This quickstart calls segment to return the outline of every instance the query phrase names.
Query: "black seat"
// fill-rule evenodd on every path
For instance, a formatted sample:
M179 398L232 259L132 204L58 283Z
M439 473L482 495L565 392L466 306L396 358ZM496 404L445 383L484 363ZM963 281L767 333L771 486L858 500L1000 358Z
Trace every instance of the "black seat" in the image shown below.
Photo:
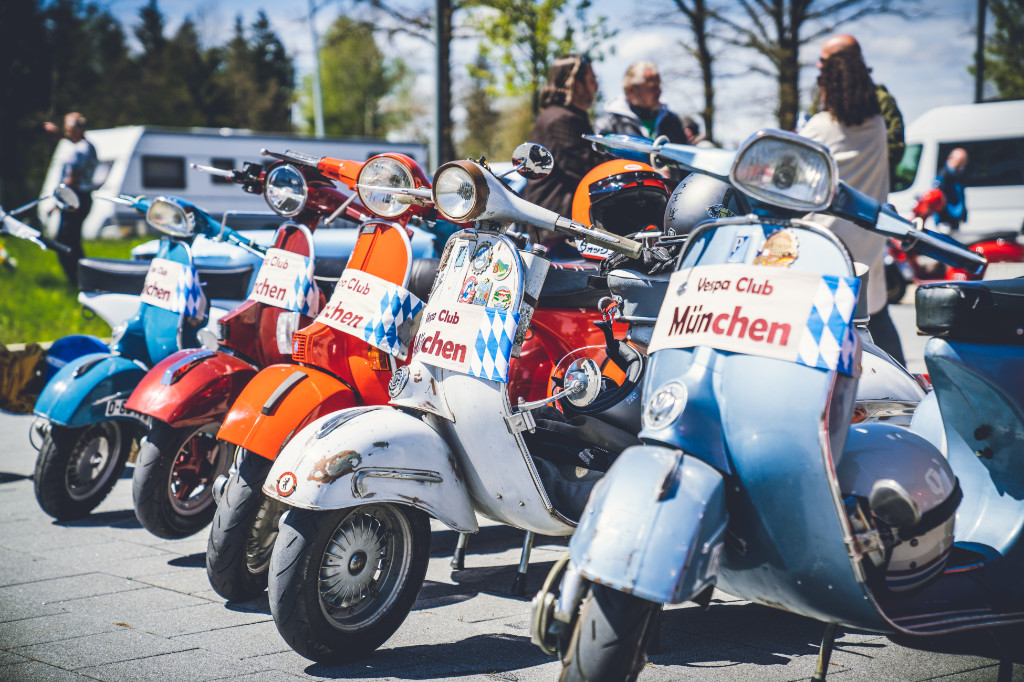
M917 326L922 332L956 341L1001 345L1024 345L1024 278L1007 280L956 282L940 282L919 286L916 292Z
M631 270L613 270L608 274L607 279L609 289L613 294L622 298L623 302L621 313L629 317L639 317L656 318L668 287L668 281L671 273L667 272L654 275L650 275Z
M599 300L609 295L608 289L603 286L590 286L602 280L598 277L599 271L597 266L553 263L549 270L539 297L539 306L545 308L595 308ZM590 282L592 277L596 282Z

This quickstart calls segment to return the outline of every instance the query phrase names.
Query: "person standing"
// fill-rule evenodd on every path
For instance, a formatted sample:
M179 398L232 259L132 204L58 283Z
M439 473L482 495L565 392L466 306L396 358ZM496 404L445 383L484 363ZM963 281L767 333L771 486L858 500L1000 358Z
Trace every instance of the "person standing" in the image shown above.
M554 160L554 170L544 178L528 180L522 194L525 199L567 217L571 216L572 199L578 185L586 173L605 159L582 136L594 134L587 113L594 101L599 87L589 59L581 54L558 57L551 66L546 84L541 94L541 111L533 127L529 140L544 146L551 152ZM559 234L530 227L528 231L533 242L542 244L549 248L552 256L570 257L579 254Z
M968 158L966 150L962 148L955 148L948 155L944 166L939 172L933 185L942 191L945 201L945 206L935 216L936 225L944 224L948 226L951 231L957 231L961 222L967 221L967 213L965 199L964 179Z
M92 206L92 182L98 163L95 147L84 137L87 121L81 113L71 112L64 117L63 135L69 143L58 146L57 161L62 166L61 181L78 195L80 206L77 210L67 210L62 213L56 241L69 247L70 252L58 254L60 264L69 283L77 289L78 283L77 263L83 257L82 240L82 226ZM43 127L52 134L60 134L55 124L48 122Z
M859 50L839 50L822 58L818 84L820 89L822 110L809 119L799 134L828 146L835 160L840 179L882 203L886 203L889 187L886 127L872 80ZM868 327L875 343L901 364L905 364L900 340L888 312L883 259L886 243L884 236L861 229L850 223L831 216L816 214L813 219L832 230L847 246L854 260L869 266L866 296L868 312L871 316Z
M612 101L605 107L603 113L595 120L594 127L597 134L626 134L654 139L665 135L671 143L692 144L679 117L660 101L662 92L660 74L656 65L649 61L638 61L629 66L623 78L623 94ZM674 188L686 173L673 168L668 176Z
M682 119L683 129L687 139L686 144L702 148L716 148L717 145L700 132L700 124L693 117L687 116Z

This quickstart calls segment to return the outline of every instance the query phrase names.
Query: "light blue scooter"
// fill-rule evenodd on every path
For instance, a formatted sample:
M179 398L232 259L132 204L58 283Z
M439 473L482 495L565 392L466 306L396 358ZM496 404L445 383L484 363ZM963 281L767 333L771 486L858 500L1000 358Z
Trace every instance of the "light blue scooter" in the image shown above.
M49 381L37 400L33 411L39 417L33 425L33 436L41 439L34 477L36 498L44 511L58 520L76 519L89 513L105 498L124 469L133 447L149 428L149 418L125 408L125 401L150 367L177 350L199 346L199 333L206 321L209 306L194 268L190 244L197 234L222 238L252 249L252 244L184 199L173 197L150 198L121 196L117 200L145 213L148 224L166 235L148 271L138 312L122 327L114 330L111 344L68 360Z
M900 643L923 647L937 635L1024 622L1024 549L1018 541L1024 524L1024 345L983 347L961 341L964 331L1006 315L1005 308L965 305L977 317L929 343L925 356L935 389L919 404L909 428L864 419L853 410L861 365L861 340L852 328L859 283L847 249L831 232L796 216L815 211L831 213L881 235L897 237L936 258L976 273L985 260L947 237L921 229L840 182L827 148L781 131L761 131L734 153L610 136L597 141L627 156L640 155L725 180L785 220L754 215L709 221L695 228L681 255L657 320L643 395L642 445L627 449L594 488L565 559L557 565L533 603L532 639L545 651L561 655L563 680L632 680L638 675L662 605L693 601L708 607L713 588L827 623L816 679L823 679L836 630L840 626L904 637ZM953 287L948 304L930 306L940 319L964 294Z

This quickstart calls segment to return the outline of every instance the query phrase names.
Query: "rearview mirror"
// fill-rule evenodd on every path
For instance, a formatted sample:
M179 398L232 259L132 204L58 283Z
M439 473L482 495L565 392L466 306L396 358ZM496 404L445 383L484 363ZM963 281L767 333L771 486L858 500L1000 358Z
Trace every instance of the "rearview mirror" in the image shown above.
M516 171L528 179L539 179L545 177L551 173L554 167L554 160L549 150L541 145L533 143L521 143L514 151L511 159Z

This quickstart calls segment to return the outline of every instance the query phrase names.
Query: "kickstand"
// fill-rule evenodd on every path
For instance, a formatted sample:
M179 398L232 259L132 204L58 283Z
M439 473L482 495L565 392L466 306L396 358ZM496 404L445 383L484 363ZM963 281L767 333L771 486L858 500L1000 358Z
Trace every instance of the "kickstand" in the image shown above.
M833 650L838 627L836 623L826 623L824 632L821 643L817 665L815 672L811 679L813 682L824 682L827 675L829 663Z
M450 564L452 570L463 570L465 567L465 562L466 548L468 541L469 533L460 532L458 537L457 546L453 554Z
M526 531L520 562L515 579L511 588L511 594L515 596L524 596L526 588L526 574L533 542L534 538L534 533L530 531Z

